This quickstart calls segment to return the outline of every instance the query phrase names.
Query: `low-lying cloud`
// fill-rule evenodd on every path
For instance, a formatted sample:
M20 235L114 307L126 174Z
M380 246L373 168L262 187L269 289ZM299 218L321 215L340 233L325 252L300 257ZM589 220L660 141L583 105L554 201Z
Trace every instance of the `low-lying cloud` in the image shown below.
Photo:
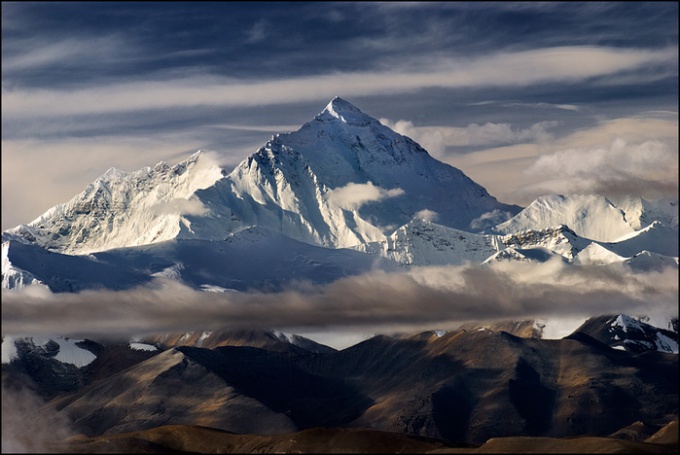
M60 442L76 433L71 428L66 415L56 412L46 412L44 400L24 384L7 384L3 378L2 391L2 453L47 453L55 451L55 442Z
M573 267L556 260L545 264L499 263L492 267L474 266L415 267L408 272L390 273L380 271L344 278L325 285L295 283L286 291L273 293L257 292L208 293L194 290L172 280L159 278L150 285L126 291L85 291L78 293L53 294L45 288L31 288L3 293L2 333L20 336L58 333L69 336L91 336L106 334L128 335L149 333L247 328L303 329L311 331L342 327L360 327L373 333L396 327L408 328L486 320L575 317L616 313L678 316L678 269L671 268L656 272L634 273L623 265L592 267Z

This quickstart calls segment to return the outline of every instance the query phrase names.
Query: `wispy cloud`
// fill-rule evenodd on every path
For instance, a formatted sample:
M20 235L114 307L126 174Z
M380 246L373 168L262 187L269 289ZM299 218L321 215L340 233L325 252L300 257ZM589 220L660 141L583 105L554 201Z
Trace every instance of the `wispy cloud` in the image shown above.
M267 20L259 20L247 31L246 38L246 43L259 43L264 41L271 35L270 30L276 27L266 21Z
M19 45L11 47L11 55L3 55L3 63L2 67L3 77L6 72L33 69L49 70L51 66L72 67L82 67L94 64L100 65L104 63L112 65L121 60L136 55L134 48L122 35L113 35L109 36L86 36L75 38L69 38L47 42L35 40L23 40ZM10 54L10 49L3 48L3 52Z
M550 108L566 110L571 111L578 111L582 110L582 106L571 104L558 104L542 102L536 103L504 103L500 105L503 107L515 107L546 108Z
M56 115L97 114L126 111L177 108L193 106L250 106L296 102L328 100L340 92L345 96L389 94L415 91L430 87L458 88L494 86L509 87L552 82L575 82L597 77L602 78L636 70L651 65L671 65L677 75L677 47L652 51L588 46L541 49L483 56L478 58L450 59L426 66L417 72L402 72L395 68L389 72L375 72L337 73L306 77L246 81L237 79L211 76L170 80L124 82L72 90L45 89L33 90L3 88L2 115L16 118ZM654 81L657 77L656 73L643 72L635 76L641 81Z
M45 401L26 385L10 387L4 380L2 386L2 453L46 453L54 451L54 443L62 441L76 432L71 428L68 418L63 414L55 412L45 412Z

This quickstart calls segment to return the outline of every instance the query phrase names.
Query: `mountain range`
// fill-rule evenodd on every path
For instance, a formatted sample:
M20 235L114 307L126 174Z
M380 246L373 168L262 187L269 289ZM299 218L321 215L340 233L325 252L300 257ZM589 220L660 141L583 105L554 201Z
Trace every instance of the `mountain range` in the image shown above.
M201 452L200 439L228 441L229 447L268 447L272 450L326 450L328 439L343 441L350 437L418 451L476 447L496 438L525 437L556 438L583 436L643 441L668 424L677 433L678 330L677 313L660 328L641 315L630 316L613 307L607 314L583 318L583 324L562 339L543 339L543 325L534 320L500 320L496 315L449 330L378 335L340 351L296 334L249 328L152 333L121 339L109 334L79 339L60 334L2 333L3 415L26 389L41 398L30 427L12 429L25 446L40 451L46 447L30 443L43 427L69 429L48 447L61 451L98 449ZM277 135L229 171L209 153L197 152L174 166L164 162L132 172L111 168L70 201L53 207L35 220L2 232L2 295L22 296L34 289L57 295L120 291L152 288L155 282L175 282L198 293L275 295L294 289L312 289L376 271L386 274L471 266L492 271L530 263L549 272L554 265L601 276L623 268L632 276L678 269L678 200L592 195L545 195L524 208L500 202L459 170L432 157L416 142L395 132L341 98L334 98L319 115L294 132ZM677 435L671 444L643 443L635 448L663 453L677 449ZM295 434L304 445L286 445L277 437ZM234 434L270 438L233 441Z
M305 450L338 450L335 430L370 429L365 441L379 451L416 441L428 442L428 448L475 447L504 437L569 438L586 435L601 438L600 447L607 447L613 440L644 440L678 417L677 355L655 350L618 350L617 334L637 330L639 340L664 339L673 335L621 314L591 319L562 340L543 340L525 322L471 325L446 333L427 332L394 336L380 335L339 351L306 339L269 331L235 331L165 334L132 342L25 338L11 340L17 348L13 358L3 365L3 406L15 406L26 397L18 391L27 386L47 402L30 410L30 425L13 435L18 438L34 438L25 446L40 450L60 443L63 451L71 451L85 443L99 445L114 437L116 451L136 451L140 449L127 438L139 441L140 433L155 431L170 432L162 440L188 433L182 451L201 451L207 435L193 434L192 427L242 436L239 445L259 435L286 437L318 428L329 429ZM648 446L643 452L670 453L677 448L677 433L668 446ZM50 428L63 439L37 438L38 428ZM639 421L643 428L628 428Z
M155 275L169 275L196 289L282 288L293 277L323 284L344 276L364 273L370 266L392 270L409 266L475 264L504 260L544 262L556 256L571 264L625 263L634 268L650 270L678 265L678 199L648 201L638 197L621 197L619 201L596 195L552 195L539 198L526 208L501 203L459 170L435 159L412 140L393 131L343 99L334 98L322 112L295 132L277 135L229 172L201 151L172 167L163 162L131 173L112 168L67 203L57 205L32 222L3 232L2 289L13 289L29 284L43 284L55 292L72 292L90 288L125 289L152 280ZM254 252L251 262L241 252L243 247ZM259 265L264 261L272 267L268 271Z

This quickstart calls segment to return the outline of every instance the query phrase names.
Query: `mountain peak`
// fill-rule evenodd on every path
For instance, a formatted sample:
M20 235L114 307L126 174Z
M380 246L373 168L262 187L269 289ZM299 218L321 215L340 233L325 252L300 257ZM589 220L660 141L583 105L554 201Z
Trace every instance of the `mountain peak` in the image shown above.
M362 112L358 108L349 102L338 96L336 96L330 101L326 107L326 110L330 110L336 112L348 111L353 112Z
M353 125L365 125L372 122L376 122L376 120L365 114L355 106L347 101L337 96L330 101L326 107L316 118L317 120L324 121L337 119L345 123Z

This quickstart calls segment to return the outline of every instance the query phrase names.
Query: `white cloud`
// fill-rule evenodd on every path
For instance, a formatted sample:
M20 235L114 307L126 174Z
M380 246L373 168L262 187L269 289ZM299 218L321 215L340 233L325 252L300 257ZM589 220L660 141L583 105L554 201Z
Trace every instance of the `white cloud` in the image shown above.
M668 144L658 140L650 140L634 143L618 138L603 147L568 149L540 156L526 172L531 176L539 176L545 180L534 185L535 190L540 189L563 193L596 193L608 195L629 194L645 196L651 198L676 195L678 190L678 147L671 149Z
M203 204L200 200L193 198L187 199L175 198L158 204L151 209L156 215L193 215L198 216L206 214L209 210Z
M362 205L368 202L375 201L379 201L388 198L396 197L405 194L404 190L400 188L388 189L384 189L376 186L371 182L364 184L350 183L345 186L331 190L328 194L328 202L341 208L346 209L357 209Z
M503 222L511 218L513 213L499 210L500 209L494 209L493 211L487 212L481 215L475 219L470 222L470 227L474 229L478 229L480 230L485 228L494 226Z
M428 209L424 209L414 214L414 217L417 218L425 220L425 221L434 222L438 219L439 215L437 212Z
M541 143L530 143L485 149L464 154L451 154L441 159L461 169L501 201L526 206L539 196L547 194L579 192L601 192L606 195L631 194L650 197L678 195L678 142L677 113L662 118L646 113L639 116L599 121L594 127L582 129L563 137Z

